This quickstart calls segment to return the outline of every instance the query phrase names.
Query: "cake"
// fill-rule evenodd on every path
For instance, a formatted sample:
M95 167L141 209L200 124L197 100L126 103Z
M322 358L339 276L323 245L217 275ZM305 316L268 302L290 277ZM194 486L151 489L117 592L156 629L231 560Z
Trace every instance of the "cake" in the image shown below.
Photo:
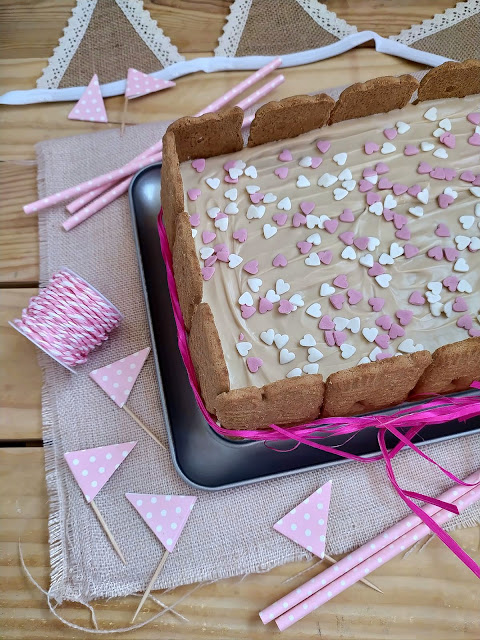
M205 406L226 429L263 428L271 423L298 424L324 416L348 416L394 406L417 394L449 393L466 389L480 374L480 60L446 64L428 72L419 84L412 76L378 78L347 88L336 102L327 95L293 97L263 105L253 119L246 148L241 131L243 112L236 107L197 118L185 117L172 124L165 135L162 180L163 219L172 253L175 279L193 362Z

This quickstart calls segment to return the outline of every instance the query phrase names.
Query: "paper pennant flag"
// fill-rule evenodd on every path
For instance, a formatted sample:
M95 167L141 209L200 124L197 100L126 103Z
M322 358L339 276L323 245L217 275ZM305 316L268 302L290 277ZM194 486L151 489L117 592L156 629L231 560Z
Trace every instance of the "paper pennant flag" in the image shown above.
M296 507L294 508L274 525L274 529L281 533L317 556L323 559L325 552L325 543L331 492L331 480L317 490Z
M172 552L181 534L196 500L196 497L190 496L160 495L150 494L125 493L125 495L157 537L169 552Z
M164 89L175 86L175 82L155 78L132 68L129 68L127 78L125 96L127 98L132 99Z
M101 93L97 74L95 74L79 100L68 115L68 119L76 120L107 123L108 121L103 99Z
M150 346L144 349L104 367L94 370L90 373L90 377L101 387L120 408L125 404L140 372L150 352Z
M88 503L92 501L134 447L137 441L123 443L69 452L64 454L67 463L82 491Z

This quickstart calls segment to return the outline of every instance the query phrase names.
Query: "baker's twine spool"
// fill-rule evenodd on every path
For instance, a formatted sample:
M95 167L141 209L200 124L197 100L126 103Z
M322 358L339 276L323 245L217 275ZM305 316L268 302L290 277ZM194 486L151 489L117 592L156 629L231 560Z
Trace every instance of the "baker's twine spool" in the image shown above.
M73 367L86 362L89 353L108 338L108 334L120 323L122 316L114 306L84 280L72 272L63 269L53 275L48 285L40 291L38 295L31 298L27 307L23 310L21 319L15 319L12 324L22 333L64 366Z

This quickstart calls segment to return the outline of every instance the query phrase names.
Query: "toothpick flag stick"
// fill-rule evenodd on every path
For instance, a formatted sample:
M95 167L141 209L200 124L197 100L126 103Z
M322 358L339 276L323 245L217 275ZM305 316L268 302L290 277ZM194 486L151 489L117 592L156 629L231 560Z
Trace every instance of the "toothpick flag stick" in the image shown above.
M383 594L383 591L371 582L369 580L362 578L364 579L360 579L360 583L361 582L370 588L378 592ZM338 562L334 558L328 555L325 555L324 558L325 559L332 564L336 564Z
M113 547L124 564L126 564L125 558L97 506L94 499L116 470L135 446L136 442L129 442L69 452L64 453L65 459L87 502L92 508Z
M108 120L103 99L101 93L97 74L95 74L79 100L68 115L68 119L86 121L106 123Z
M151 93L175 86L175 82L155 78L139 71L133 68L128 68L123 112L122 117L121 135L123 135L125 125L125 121L128 107L128 101Z
M101 368L94 370L90 373L90 377L104 390L106 394L136 422L152 439L165 450L165 446L153 433L133 412L129 407L125 404L140 372L150 352L150 346L140 351Z
M181 496L146 494L126 493L126 497L130 502L166 549L144 593L131 622L133 623L144 604L170 554L173 550L181 534L196 500L194 496Z

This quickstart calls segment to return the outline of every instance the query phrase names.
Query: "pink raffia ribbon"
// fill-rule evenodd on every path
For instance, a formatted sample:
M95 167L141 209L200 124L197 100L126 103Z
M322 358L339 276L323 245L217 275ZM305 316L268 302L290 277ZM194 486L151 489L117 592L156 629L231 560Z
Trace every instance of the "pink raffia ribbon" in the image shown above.
M408 446L424 459L433 464L458 485L472 486L458 478L433 460L412 442L412 438L426 425L440 424L452 420L465 420L480 415L480 396L476 394L463 397L438 397L411 408L405 408L389 415L383 415L325 418L287 429L271 423L268 429L256 430L232 430L221 427L206 409L200 394L193 365L188 347L188 341L179 302L172 266L172 259L161 210L158 217L158 228L161 250L166 269L167 279L178 336L178 344L195 398L204 417L213 430L220 435L262 441L294 440L299 444L303 444L348 459L366 463L384 460L388 477L398 494L410 508L453 552L471 570L480 578L480 568L434 520L411 500L420 500L457 514L459 509L450 503L419 493L403 490L396 481L391 461L404 446ZM366 458L322 444L317 440L334 435L350 435L369 427L375 427L378 431L378 438L381 454ZM400 441L389 452L385 443L385 433L388 429ZM471 386L480 390L480 382L475 382ZM398 430L409 428L405 434Z

